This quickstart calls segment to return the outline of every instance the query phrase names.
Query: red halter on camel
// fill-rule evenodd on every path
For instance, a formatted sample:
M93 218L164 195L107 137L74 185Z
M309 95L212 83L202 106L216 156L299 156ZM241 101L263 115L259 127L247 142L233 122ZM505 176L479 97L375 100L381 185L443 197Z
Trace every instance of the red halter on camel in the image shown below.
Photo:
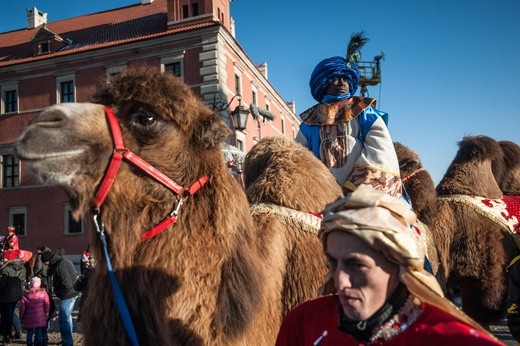
M197 192L207 181L207 176L203 176L196 181L189 187L185 188L176 183L151 165L126 148L125 148L119 123L111 108L105 105L105 111L114 143L115 148L110 161L105 177L100 185L92 203L92 206L95 214L99 214L101 207L114 181L121 162L123 158L127 160L172 191L182 196L178 201L171 213L167 216L158 224L147 231L141 236L141 240L146 240L158 234L176 222L179 209L187 197Z

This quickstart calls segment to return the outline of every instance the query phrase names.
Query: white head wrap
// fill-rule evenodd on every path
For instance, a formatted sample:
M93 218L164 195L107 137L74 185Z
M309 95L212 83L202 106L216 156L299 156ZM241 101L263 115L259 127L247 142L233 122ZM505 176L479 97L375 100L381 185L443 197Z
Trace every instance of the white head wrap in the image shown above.
M406 286L410 293L422 301L427 302L444 310L466 323L483 331L488 332L448 300L444 298L443 292L436 278L424 269L424 259L426 255L426 247L412 227L416 220L415 213L403 202L399 199L365 185L360 185L354 192L329 204L323 212L324 215L318 237L326 244L327 235L333 231L344 232L355 236L374 249L383 253L387 259L399 265L400 269L399 278Z

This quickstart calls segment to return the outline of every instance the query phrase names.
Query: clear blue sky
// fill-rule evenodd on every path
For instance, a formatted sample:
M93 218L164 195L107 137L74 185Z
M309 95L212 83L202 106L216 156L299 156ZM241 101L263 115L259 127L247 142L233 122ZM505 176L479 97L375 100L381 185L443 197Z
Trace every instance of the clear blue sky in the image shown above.
M382 84L369 89L370 96L379 99L378 107L390 114L389 128L393 138L417 152L436 183L441 179L458 148L457 143L466 135L487 135L498 140L510 140L520 144L520 100L518 82L520 78L520 0L373 0L360 1L336 0L236 0L231 3L231 15L235 19L237 39L255 63L267 62L270 81L285 99L295 101L298 113L315 104L308 89L308 79L313 68L322 58L344 54L349 37L354 32L364 30L371 41L363 49L363 60L370 60L382 51L386 55L382 65ZM35 7L48 14L48 20L52 21L139 3L139 0L2 0L0 4L0 32L23 28L26 24L25 9Z

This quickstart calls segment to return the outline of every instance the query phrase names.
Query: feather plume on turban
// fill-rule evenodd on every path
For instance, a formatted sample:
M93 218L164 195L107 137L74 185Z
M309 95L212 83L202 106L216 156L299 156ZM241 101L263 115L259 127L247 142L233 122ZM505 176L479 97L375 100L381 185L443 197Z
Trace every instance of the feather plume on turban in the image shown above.
M406 285L409 292L424 302L427 302L442 309L475 328L488 332L464 313L449 300L445 299L437 279L423 268L426 249L424 244L411 226L417 220L414 212L399 199L366 185L360 185L354 192L329 204L324 211L319 236L324 245L326 245L327 235L332 232L345 232L358 238L374 249L383 253L387 259L400 265L399 279Z

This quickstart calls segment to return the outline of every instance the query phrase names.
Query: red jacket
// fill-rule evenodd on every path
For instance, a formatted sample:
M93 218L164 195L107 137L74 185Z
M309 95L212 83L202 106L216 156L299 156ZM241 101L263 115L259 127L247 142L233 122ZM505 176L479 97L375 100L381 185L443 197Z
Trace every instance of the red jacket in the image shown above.
M319 344L319 346L330 346L334 345L351 346L364 345L352 337L338 330L339 312L339 300L337 295L330 295L300 304L287 315L283 322L276 342L276 346L313 346L315 341L327 330L327 334ZM498 340L492 338L486 334L465 324L446 312L423 302L421 315L406 330L386 341L375 343L375 345L393 346L404 345L458 346L463 345L479 346L484 345L505 345Z
M19 250L19 242L18 238L16 234L12 233L13 234L9 234L4 238L3 243L4 241L4 250L12 249L13 250Z

